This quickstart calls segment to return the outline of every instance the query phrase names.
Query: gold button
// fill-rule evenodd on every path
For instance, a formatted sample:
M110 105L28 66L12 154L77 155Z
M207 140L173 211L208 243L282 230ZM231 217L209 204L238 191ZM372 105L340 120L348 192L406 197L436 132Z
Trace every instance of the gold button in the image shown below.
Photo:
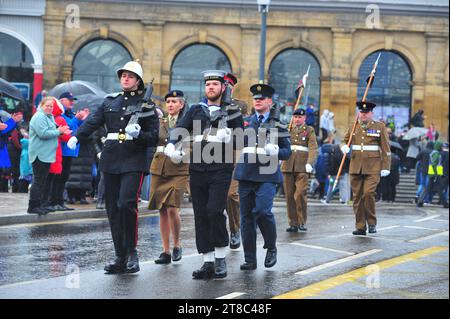
M130 95L133 96L135 95L135 92L131 92Z
M121 108L124 110L126 110L126 107Z
M122 132L122 129L120 129L119 132Z
M364 137L360 137L363 139L364 139Z
M122 141L119 141L119 143L122 143Z
M123 116L122 118L121 116L120 120L124 120Z
M128 100L128 97L124 97L125 100Z

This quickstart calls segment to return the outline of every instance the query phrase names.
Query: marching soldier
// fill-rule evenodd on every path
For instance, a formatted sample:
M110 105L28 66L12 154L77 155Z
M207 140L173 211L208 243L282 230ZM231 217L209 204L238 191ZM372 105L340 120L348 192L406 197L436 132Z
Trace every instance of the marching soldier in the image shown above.
M190 187L195 220L196 244L198 252L202 254L204 262L200 269L193 271L193 279L223 278L227 276L227 268L225 260L227 247L229 243L228 232L226 226L226 217L224 213L234 165L233 154L233 138L231 129L243 128L243 120L239 109L231 106L227 106L222 103L222 96L227 88L224 82L225 71L203 71L206 99L198 104L192 106L183 117L171 135L170 142L166 147L165 154L176 161L182 160L183 152L176 148L175 144L182 139L180 131L186 130L193 135L193 142L189 169L190 177Z
M276 233L275 219L272 210L274 197L276 192L277 184L282 183L282 176L279 165L279 160L287 160L291 154L289 135L285 125L280 123L272 98L274 90L271 86L263 84L255 84L250 89L253 95L253 102L255 114L245 118L244 147L235 171L234 178L239 181L239 190L241 217L241 230L245 261L240 267L241 270L253 270L257 268L256 238L256 226L258 226L264 239L264 247L267 251L264 266L269 268L274 266L277 262Z
M391 155L388 134L385 125L381 122L373 120L373 108L377 105L370 102L356 102L359 109L359 117L352 138L351 148L347 146L350 137L351 131L347 131L344 138L344 143L341 147L342 152L346 154L351 151L351 158L349 171L353 196L353 208L356 219L356 229L352 235L366 235L367 224L369 233L376 233L376 225L377 223L375 205L376 189L381 177L388 176L390 173Z
M308 231L305 226L307 219L307 198L308 174L312 173L314 164L317 158L317 143L314 128L305 124L306 117L306 113L304 109L299 108L294 111L292 120L293 126L290 131L291 137L291 146L292 154L288 160L283 162L281 168L284 179L284 188L286 196L288 220L290 227L285 230L288 232Z
M230 232L230 248L235 249L239 248L241 243L240 228L240 218L238 186L238 181L233 179L231 182L228 194L226 210L228 217ZM244 101L233 98L231 103L238 106L244 117L247 113L247 105ZM227 73L224 78L226 82L228 82L232 89L232 93L234 92L234 88L238 81L236 77L232 73ZM240 153L236 150L237 155L234 156L234 158L239 158Z
M151 181L149 205L150 210L160 210L160 232L164 250L155 262L157 264L168 264L172 261L179 261L182 257L182 249L180 245L180 234L181 222L179 214L179 210L188 181L188 168L189 164L181 162L177 164L163 153L169 138L171 132L181 120L185 106L184 93L178 90L174 90L166 93L165 100L168 116L160 119L159 138L155 154L151 166L150 171L152 175ZM172 256L170 252L170 236L171 232L174 246Z
M149 160L147 156L147 147L156 146L158 138L159 122L153 106L143 102L144 96L143 73L141 65L137 62L132 61L125 64L117 73L123 92L111 96L107 96L98 110L79 127L77 134L68 141L68 147L74 150L78 141L82 142L92 133L102 125L106 125L107 135L100 159L99 170L104 173L106 209L112 234L116 257L114 261L104 266L107 274L128 273L134 273L140 271L137 251L138 225L138 216L137 201L144 174L149 169Z

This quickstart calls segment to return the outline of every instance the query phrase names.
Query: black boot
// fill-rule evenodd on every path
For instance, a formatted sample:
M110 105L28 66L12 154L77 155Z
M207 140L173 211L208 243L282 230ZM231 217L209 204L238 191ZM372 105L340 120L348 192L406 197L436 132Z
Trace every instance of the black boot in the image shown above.
M240 265L240 269L243 270L255 270L257 268L257 264L256 263L248 262L244 262L244 263Z
M41 209L39 200L29 200L29 204L28 208L27 213L30 214L44 215L48 213L47 211Z
M163 254L162 252L157 260L155 260L156 265L157 264L170 264L171 262L171 257L170 253L167 253L163 252Z
M106 274L118 274L125 273L126 269L126 259L123 255L122 257L116 257L116 259L112 262L105 265L104 269Z
M227 268L225 258L215 258L215 265L214 274L215 278L225 278L227 275Z
M231 233L230 238L230 249L238 249L240 247L241 243L240 237L240 233L238 230L237 232Z
M375 233L377 232L376 227L375 225L369 225L368 230L369 233Z
M193 279L209 279L214 277L215 269L215 267L214 262L204 262L204 263L200 269L194 271L192 275L193 277Z
M267 249L267 251L265 261L265 267L268 268L272 267L276 264L277 260L277 249L275 248L273 249Z
M285 230L287 231L285 232L296 232L294 233L298 232L298 226L291 226Z
M358 230L358 229L354 231L351 233L354 235L366 235L366 231L364 230Z
M135 273L139 271L140 271L138 256L137 251L134 249L129 253L126 268L126 272L129 273Z
M175 247L173 248L172 257L172 261L176 262L177 261L181 260L182 258L182 248L180 247Z

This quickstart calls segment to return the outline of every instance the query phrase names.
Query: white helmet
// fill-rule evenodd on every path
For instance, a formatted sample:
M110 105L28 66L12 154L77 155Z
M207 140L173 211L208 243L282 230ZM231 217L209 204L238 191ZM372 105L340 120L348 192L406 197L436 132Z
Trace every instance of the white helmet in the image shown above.
M142 89L144 87L143 80L143 70L141 65L136 61L132 61L128 62L121 68L117 70L117 74L120 80L121 75L123 71L128 71L132 72L137 75L140 80L140 85L138 86Z

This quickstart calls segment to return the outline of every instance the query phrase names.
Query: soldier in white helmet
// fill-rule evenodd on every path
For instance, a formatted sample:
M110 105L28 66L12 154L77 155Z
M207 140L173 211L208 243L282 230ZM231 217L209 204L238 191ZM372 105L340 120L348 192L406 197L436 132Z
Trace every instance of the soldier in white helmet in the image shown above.
M77 134L68 141L68 148L75 148L79 140L82 144L95 130L106 124L107 136L100 158L99 170L103 172L105 184L105 200L116 256L115 260L105 266L106 273L113 274L128 272L133 273L140 271L136 247L138 235L138 218L137 202L144 174L148 174L149 160L147 153L147 148L156 146L158 140L159 120L152 103L143 103L144 91L142 66L134 60L125 64L123 68L116 71L123 91L106 97L101 107L79 127Z

